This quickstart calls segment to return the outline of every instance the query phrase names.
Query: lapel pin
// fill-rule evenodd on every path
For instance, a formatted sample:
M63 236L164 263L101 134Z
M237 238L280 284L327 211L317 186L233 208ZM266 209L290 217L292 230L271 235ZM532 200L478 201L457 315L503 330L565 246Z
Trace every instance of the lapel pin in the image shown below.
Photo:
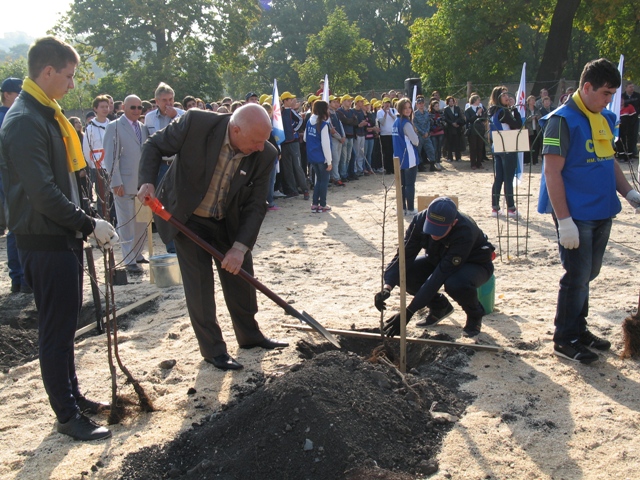
M240 175L246 175L246 172L244 170L240 170Z

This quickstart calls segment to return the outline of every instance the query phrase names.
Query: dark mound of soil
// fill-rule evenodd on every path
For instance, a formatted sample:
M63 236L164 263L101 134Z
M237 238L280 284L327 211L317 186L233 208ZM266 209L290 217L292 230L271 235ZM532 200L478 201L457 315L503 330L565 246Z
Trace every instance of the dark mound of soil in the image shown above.
M406 375L406 385L390 366L368 362L351 352L329 351L315 355L314 348L320 351L329 347L300 343L298 347L303 356L310 359L294 366L283 376L257 380L255 391L225 408L165 445L144 449L126 457L121 479L156 479L160 478L294 480L309 479L406 479L434 473L438 469L435 458L443 437L453 424L431 418L429 408L437 401L436 410L460 416L467 405L449 388L421 375L416 369ZM433 369L440 362L467 363L469 351L422 347L413 351L414 367L424 367L417 359L430 362Z

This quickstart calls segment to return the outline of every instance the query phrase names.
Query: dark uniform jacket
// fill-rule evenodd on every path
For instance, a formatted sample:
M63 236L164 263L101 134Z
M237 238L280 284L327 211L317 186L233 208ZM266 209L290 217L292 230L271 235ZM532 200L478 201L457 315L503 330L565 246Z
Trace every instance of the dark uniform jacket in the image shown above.
M421 299L415 298L412 303L428 304L445 282L447 278L456 272L463 264L470 263L484 265L493 273L492 258L495 249L473 219L461 212L457 213L457 222L446 237L437 241L422 231L427 218L427 209L415 216L407 230L404 239L407 270L424 248L428 262L434 269L425 284L428 288L420 290ZM399 261L397 253L385 270L384 279L385 284L396 287L399 283Z
M54 118L55 110L43 105L23 90L5 117L0 133L0 167L9 215L8 227L15 234L18 247L25 250L56 251L81 248L82 241L75 235L79 230L85 237L93 231L93 221L80 207L71 201L72 182L76 175L70 175L67 163L66 149L58 123Z
M231 115L191 109L180 118L149 138L143 147L139 170L139 186L146 183L155 184L162 157L178 154L156 191L157 197L165 207L178 221L185 223L201 203L209 187L226 133ZM267 140L263 152L256 152L242 159L233 177L226 201L226 226L231 244L237 241L251 249L254 245L267 210L266 200L270 175L278 151ZM156 221L157 229L164 242L171 241L178 232L176 228L164 221Z

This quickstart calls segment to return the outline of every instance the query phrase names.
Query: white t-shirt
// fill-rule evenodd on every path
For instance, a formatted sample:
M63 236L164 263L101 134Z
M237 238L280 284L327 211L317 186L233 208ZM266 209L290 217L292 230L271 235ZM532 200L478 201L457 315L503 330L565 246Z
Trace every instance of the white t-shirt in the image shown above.
M104 158L103 140L106 128L109 123L108 119L102 123L98 122L96 118L93 118L86 127L83 142L83 152L85 160L88 166L93 169L96 169L96 162L101 165Z

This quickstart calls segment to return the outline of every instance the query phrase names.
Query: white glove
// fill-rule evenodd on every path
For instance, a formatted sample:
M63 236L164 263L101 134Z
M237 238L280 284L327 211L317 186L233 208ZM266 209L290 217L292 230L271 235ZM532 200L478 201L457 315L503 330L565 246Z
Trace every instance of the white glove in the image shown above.
M625 198L634 209L636 209L640 208L640 194L638 191L634 190L630 190L626 196Z
M116 232L114 227L108 222L104 220L100 219L95 219L96 223L94 228L93 235L97 242L99 247L106 249L112 249L114 245L118 242L119 238Z
M564 248L569 249L574 249L579 247L579 232L577 227L571 217L566 218L558 221L558 226L559 242Z

